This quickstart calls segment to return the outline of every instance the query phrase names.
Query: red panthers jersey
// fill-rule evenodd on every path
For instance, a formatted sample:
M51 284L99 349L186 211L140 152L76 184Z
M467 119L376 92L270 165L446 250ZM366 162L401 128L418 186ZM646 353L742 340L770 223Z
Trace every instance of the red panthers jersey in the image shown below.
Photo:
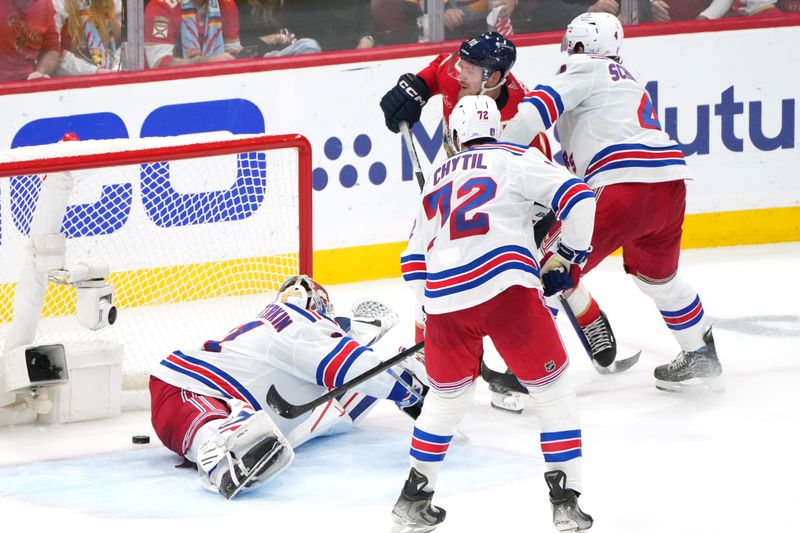
M457 72L456 65L460 56L457 52L449 54L442 54L438 56L425 68L417 74L425 81L432 95L442 94L444 123L446 129L445 138L449 140L449 117L458 100L458 94L461 88L458 81L452 73ZM501 116L501 123L503 127L516 115L518 106L522 101L527 91L526 87L509 72L505 85L506 91L502 91L500 96L496 100ZM531 141L530 146L536 148L544 154L548 159L552 160L552 153L548 139L542 132Z

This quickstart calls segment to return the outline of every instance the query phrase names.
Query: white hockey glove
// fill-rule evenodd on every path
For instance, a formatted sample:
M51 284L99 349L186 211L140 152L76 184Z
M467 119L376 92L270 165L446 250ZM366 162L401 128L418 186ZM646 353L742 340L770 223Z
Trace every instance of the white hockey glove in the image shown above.
M390 307L376 300L362 299L354 302L352 309L352 318L350 322L350 326L349 335L364 346L370 346L380 339L399 322L399 317Z
M555 254L551 251L546 253L542 260L540 275L544 290L544 296L551 296L559 292L573 288L577 286L581 273L581 265L585 263L591 250L575 250L559 242Z

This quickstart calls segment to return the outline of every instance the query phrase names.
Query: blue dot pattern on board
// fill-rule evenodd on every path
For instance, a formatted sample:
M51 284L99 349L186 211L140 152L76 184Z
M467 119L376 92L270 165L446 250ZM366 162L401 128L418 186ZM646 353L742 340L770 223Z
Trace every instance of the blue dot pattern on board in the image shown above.
M339 174L339 181L345 188L349 188L353 187L356 183L358 177L358 173L355 167L351 165L344 165Z
M343 150L343 146L341 140L337 137L330 137L326 142L324 146L324 152L327 158L331 160L337 160L341 155Z
M387 175L387 171L386 167L383 163L377 162L371 165L369 169L369 178L370 182L376 185L382 184L386 179Z
M360 134L355 138L353 146L355 154L360 157L364 157L370 153L372 146L371 140L368 135L364 134Z
M327 172L322 168L317 168L313 169L312 176L312 186L314 190L320 191L324 189L327 185L329 180Z

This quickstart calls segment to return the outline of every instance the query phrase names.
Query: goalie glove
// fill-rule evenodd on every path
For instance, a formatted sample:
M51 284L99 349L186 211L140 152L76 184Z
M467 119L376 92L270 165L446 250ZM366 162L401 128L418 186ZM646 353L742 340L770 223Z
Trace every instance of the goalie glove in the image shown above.
M352 312L353 317L350 321L348 334L363 346L370 346L379 340L392 328L399 322L399 317L390 307L376 300L362 299L353 303Z
M548 297L563 291L574 288L578 284L581 273L581 265L585 263L591 250L579 251L571 248L559 242L555 253L551 251L546 253L542 260L542 266L540 275L544 290L544 296Z
M383 111L387 128L394 133L399 133L399 123L405 121L410 127L420 119L422 107L426 104L431 95L428 86L422 78L410 73L401 75L396 85L383 96L380 102L380 106Z

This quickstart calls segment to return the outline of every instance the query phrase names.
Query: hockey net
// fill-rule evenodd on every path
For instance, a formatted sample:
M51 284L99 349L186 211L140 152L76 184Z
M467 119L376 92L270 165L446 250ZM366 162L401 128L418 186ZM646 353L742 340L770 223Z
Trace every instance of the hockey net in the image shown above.
M311 156L309 142L301 135L259 136L205 134L179 137L102 141L78 141L0 151L0 352L16 347L6 344L15 314L17 322L34 320L35 344L98 341L118 342L124 346L123 389L144 389L152 366L174 350L198 348L205 340L223 337L229 328L256 315L287 276L312 272L311 217ZM114 287L118 319L113 325L94 331L81 327L76 320L76 288L48 282L39 318L25 318L19 301L15 304L18 282L31 267L24 260L37 209L55 211L66 239L65 265L106 265L111 273L106 280ZM45 176L70 176L73 186L65 206L42 206L39 201Z

